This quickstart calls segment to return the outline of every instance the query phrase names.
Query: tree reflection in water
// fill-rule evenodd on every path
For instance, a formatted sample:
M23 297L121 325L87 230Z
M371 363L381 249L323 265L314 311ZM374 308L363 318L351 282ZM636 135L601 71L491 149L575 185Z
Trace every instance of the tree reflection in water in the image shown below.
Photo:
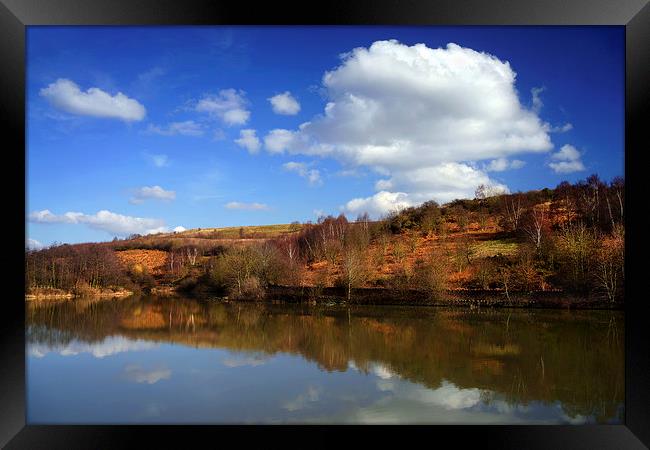
M298 355L327 372L342 372L353 369L380 377L379 388L392 389L391 377L395 375L433 390L426 394L441 402L480 402L500 408L525 408L531 401L560 406L568 418L591 417L598 422L621 421L624 392L624 322L622 313L609 311L522 310L404 307L338 306L318 306L256 303L225 303L173 297L144 297L118 300L29 303L27 309L27 337L32 353L58 349L72 345L106 343L106 339L135 341L140 348L163 343L172 343L199 348L218 348L253 355L242 359L232 359L228 364L254 366L279 353ZM319 390L313 388L288 406L292 408L318 397Z

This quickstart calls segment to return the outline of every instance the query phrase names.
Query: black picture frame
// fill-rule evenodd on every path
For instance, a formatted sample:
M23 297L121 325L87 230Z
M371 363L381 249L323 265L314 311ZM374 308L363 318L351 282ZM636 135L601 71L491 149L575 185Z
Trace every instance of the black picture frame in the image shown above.
M6 243L15 253L24 255L24 243L18 231L25 231L25 205L19 206L25 185L25 158L20 156L20 149L25 149L25 27L32 25L128 25L289 24L437 25L620 25L626 29L626 112L625 116L626 240L626 303L625 424L620 425L546 426L463 426L373 427L371 433L356 427L298 427L305 435L303 444L343 442L337 432L343 429L359 432L364 440L384 440L387 430L402 435L410 441L419 438L429 442L452 442L456 446L472 443L493 448L637 449L650 446L650 349L641 264L644 248L643 204L648 199L643 189L643 151L648 149L647 113L650 108L650 5L647 0L558 0L442 1L338 0L325 3L292 3L188 0L181 1L163 0L0 0L0 120L4 129L5 161L16 154L17 167L7 162L2 179L5 195L16 202L15 212L4 217L14 231ZM287 429L283 427L161 426L36 426L25 424L25 308L18 295L24 295L24 272L11 257L5 260L17 273L9 277L13 289L2 306L2 339L0 370L0 445L9 448L109 448L135 446L135 439L152 446L159 441L166 447L202 438L213 445L223 444L226 432L241 443L263 434L265 439Z

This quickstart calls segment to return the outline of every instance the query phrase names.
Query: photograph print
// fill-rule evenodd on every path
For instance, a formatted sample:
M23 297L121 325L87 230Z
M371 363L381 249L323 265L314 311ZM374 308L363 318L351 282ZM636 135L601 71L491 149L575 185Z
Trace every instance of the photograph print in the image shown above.
M28 425L122 424L535 424L564 425L625 424L625 172L625 28L621 26L30 26L26 27L26 199L25 235L26 421Z

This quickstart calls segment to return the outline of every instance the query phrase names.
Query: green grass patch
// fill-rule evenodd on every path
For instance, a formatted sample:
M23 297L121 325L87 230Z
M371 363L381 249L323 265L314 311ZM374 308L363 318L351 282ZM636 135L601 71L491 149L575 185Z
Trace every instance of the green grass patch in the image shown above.
M504 256L512 256L517 253L519 245L515 238L508 238L506 239L502 239L482 241L478 242L475 247L475 256L480 257L490 257L500 254Z

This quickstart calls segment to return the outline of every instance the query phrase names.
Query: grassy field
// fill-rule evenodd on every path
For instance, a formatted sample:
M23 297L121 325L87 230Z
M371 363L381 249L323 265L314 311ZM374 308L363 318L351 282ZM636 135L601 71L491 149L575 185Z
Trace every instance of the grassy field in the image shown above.
M273 225L245 226L239 227L203 228L197 229L193 229L174 234L174 236L188 238L194 237L199 238L229 239L250 238L272 238L298 231L303 227L299 224L275 224Z
M517 243L515 238L508 238L506 239L498 239L479 241L474 248L475 254L474 252L475 257L490 257L499 255L506 256L514 256L517 252L519 244Z

